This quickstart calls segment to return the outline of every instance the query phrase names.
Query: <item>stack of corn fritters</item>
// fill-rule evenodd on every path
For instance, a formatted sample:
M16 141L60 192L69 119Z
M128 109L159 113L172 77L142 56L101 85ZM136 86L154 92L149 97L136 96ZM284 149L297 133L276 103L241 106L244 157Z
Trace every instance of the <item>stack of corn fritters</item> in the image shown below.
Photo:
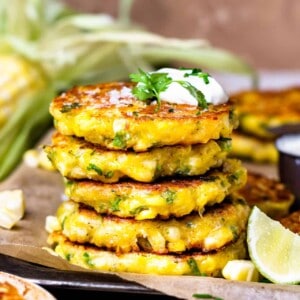
M299 132L300 122L300 88L286 88L288 89L270 91L252 90L244 91L231 96L231 99L235 105L239 120L239 126L237 130L234 130L232 137L232 156L251 160L255 162L264 163L277 163L278 159L278 153L276 149L274 141L277 135L280 131L281 126L285 126L287 131L291 131L296 125Z
M119 82L74 88L54 99L50 106L56 128L51 145L45 146L45 151L55 167L65 179L65 193L69 199L61 204L57 211L57 216L61 229L49 234L48 242L58 255L72 263L89 269L98 270L177 275L190 274L212 276L220 276L222 269L229 260L246 257L245 230L249 213L249 207L242 198L233 195L247 182L246 170L239 160L227 158L231 145L231 134L237 123L230 103L219 105L208 105L208 110L193 106L162 102L158 110L157 104L140 101L131 94L135 83L123 83Z

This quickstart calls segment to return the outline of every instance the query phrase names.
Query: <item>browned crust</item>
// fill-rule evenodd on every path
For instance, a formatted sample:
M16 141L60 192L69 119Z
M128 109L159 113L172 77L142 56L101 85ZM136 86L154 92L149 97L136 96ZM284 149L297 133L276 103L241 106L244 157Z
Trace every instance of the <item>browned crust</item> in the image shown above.
M113 109L117 108L118 112L123 118L137 120L133 113L134 112L139 114L138 122L160 119L167 120L179 120L188 119L199 120L204 118L213 120L218 119L218 116L228 112L232 104L210 105L207 111L194 106L180 104L174 104L163 101L161 103L160 109L157 111L157 104L149 105L145 102L139 100L133 96L131 97L119 97L118 99L121 103L116 104L109 102L109 93L113 90L120 91L124 87L132 88L136 84L127 82L113 82L111 83L105 83L94 85L79 86L71 89L55 98L50 106L50 112L55 115L57 112L62 110L65 105L70 105L76 103L80 104L70 112L64 114L80 113L82 110L92 109L91 115L96 118L101 118L106 117L111 118L111 114L109 112Z
M173 190L179 190L185 188L190 188L197 187L208 182L214 181L216 178L216 171L224 172L224 174L230 175L230 172L225 173L227 171L220 168L208 171L205 175L189 176L184 176L170 177L160 178L150 184L127 179L117 182L112 183L98 182L91 180L84 179L80 180L68 179L70 184L74 183L79 186L83 189L87 191L92 190L104 191L113 189L117 195L118 191L122 191L122 194L131 193L136 190L138 191L142 191L162 193L164 191L172 189ZM243 171L243 169L240 170Z
M196 187L210 181L209 174L204 176L195 176L178 178L174 179L174 177L170 178L159 179L152 183L151 184L129 180L120 181L112 184L110 183L99 182L95 183L94 181L90 180L70 180L71 183L74 182L82 188L88 191L93 189L106 191L105 190L113 189L116 193L120 190L122 190L122 194L125 194L126 192L130 193L134 190L144 190L149 192L153 192L162 193L162 192L170 189L174 190L178 190L182 188L191 188Z
M243 259L246 257L245 234L242 233L238 240L220 249L206 253L196 251L186 252L179 254L158 254L142 252L132 252L119 254L86 244L81 244L70 242L61 232L55 232L50 234L47 241L58 255L67 260L72 264L78 265L87 269L112 271L117 272L127 272L162 275L199 275L221 277L221 271L229 260L238 259Z
M71 246L75 249L77 248L82 250L83 249L87 251L103 251L113 253L118 256L129 254L134 254L134 253L145 256L157 255L163 257L169 257L180 260L184 260L187 258L200 255L206 255L213 254L224 251L226 248L239 242L239 240L244 239L244 230L240 235L237 240L234 240L220 248L209 252L204 252L198 249L193 251L187 251L183 253L161 253L163 254L140 251L134 251L127 253L116 253L112 251L102 248L96 246L91 244L84 244L72 241L67 238L62 232L57 231L50 234L48 239L48 243L55 247L59 243L64 243L67 245Z
M139 100L131 94L134 83L116 82L93 85L75 87L57 97L52 101L49 110L54 118L54 125L62 134L82 137L86 140L113 150L121 149L125 150L132 149L137 152L143 152L150 148L176 144L187 145L202 143L206 143L211 139L218 139L222 137L229 137L233 129L237 127L237 117L230 102L219 105L209 104L207 109L191 105L170 103L162 101L159 108L157 101L149 102Z
M267 91L253 90L243 91L238 93L231 96L231 101L235 104L237 109L240 114L248 114L267 117L273 117L284 118L282 117L290 118L295 117L300 121L300 87L292 87L287 89L279 90L265 90Z
M209 215L211 218L226 219L232 219L232 216L234 216L238 210L239 207L244 207L244 211L248 213L248 207L244 199L240 198L241 199L235 199L235 202L231 202L231 200L227 199L220 203L215 204L213 207L208 207L200 217L198 212L194 212L186 216L175 218L165 219L143 220L136 220L132 218L121 218L116 216L104 214L101 215L103 222L112 222L122 224L133 224L150 223L148 224L159 222L168 224L172 220L177 222L188 223L187 220L195 218L204 218ZM79 203L78 212L79 214L84 215L91 219L99 218L99 214L94 210L87 206L83 204Z
M239 190L239 194L243 196L251 206L256 205L257 203L270 201L275 202L279 202L290 201L294 199L293 195L284 184L279 181L272 178L266 177L265 175L249 171L248 170L247 184Z
M298 210L293 212L287 216L281 219L280 220L280 221L282 225L290 230L295 233L300 234L300 210Z

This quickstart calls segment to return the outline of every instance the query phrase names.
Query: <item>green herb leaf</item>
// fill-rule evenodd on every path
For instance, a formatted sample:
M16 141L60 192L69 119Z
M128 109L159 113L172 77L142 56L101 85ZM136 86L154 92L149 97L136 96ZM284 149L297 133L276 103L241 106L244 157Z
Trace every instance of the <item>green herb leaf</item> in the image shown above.
M168 189L162 193L162 197L166 200L167 204L172 204L174 201L176 196L176 192L174 191L172 191Z
M202 78L205 84L209 84L209 76L211 76L207 73L202 73L198 75L201 79Z
M67 219L67 217L65 216L62 221L61 224L62 231L64 229L65 223Z
M231 224L230 229L233 235L234 240L237 240L239 236L239 232L237 226L232 225Z
M72 256L72 254L68 253L65 255L66 260L69 261L71 260Z
M73 102L75 103L68 104L64 104L61 109L60 111L63 113L66 113L71 111L72 110L80 107L80 104L77 102Z
M130 211L131 216L132 215L136 215L140 213L145 210L148 210L148 207L146 206L140 206Z
M193 294L193 297L199 299L208 299L219 300L223 300L222 298L213 296L209 294Z
M232 139L230 138L223 138L223 137L219 139L219 144L222 150L227 151L227 152L231 151L232 147Z
M202 72L202 69L198 68L191 68L193 69L189 68L181 67L178 69L186 71L190 71L190 73L187 73L183 76L186 77L187 77L191 75L197 75Z
M239 175L236 171L235 173L229 175L228 178L229 182L232 184L238 180L239 179Z
M105 178L109 179L113 177L114 175L114 171L110 170L112 171L107 171L104 175Z
M115 212L120 210L119 205L122 200L122 197L118 196L114 197L116 198L111 202L111 209L114 213Z
M189 174L191 170L192 169L188 166L180 166L180 169L178 170L176 170L176 175L185 176L189 175Z
M133 89L133 93L138 99L143 101L150 100L156 100L158 104L158 107L160 107L160 98L159 94L167 89L172 80L167 73L153 73L145 72L139 68L139 73L135 74L131 74L130 77L132 81L138 83L136 87Z
M187 262L191 270L192 274L198 276L202 276L202 275L198 267L197 263L194 258L189 258Z
M92 170L97 171L95 172L99 175L103 175L102 169L96 166L95 164L91 163L90 163L87 168L88 171Z
M127 144L126 139L127 141L126 134L126 133L121 132L117 132L113 140L113 146L114 146L121 149L125 149Z
M189 71L190 69L190 73L188 73L188 72L184 74L184 77L195 76L200 77L198 78L203 78L203 82L204 80L205 84L209 84L209 79L210 75L208 73L202 72L202 70L198 68L189 69L187 68L181 68L179 69Z
M173 81L179 83L181 86L188 90L193 97L197 99L198 105L198 106L203 108L205 109L208 107L207 102L203 93L188 82L187 81L177 80L178 81Z
M92 259L89 253L88 252L84 252L83 254L83 258L85 262L88 266L92 267L94 266L94 262L93 264Z

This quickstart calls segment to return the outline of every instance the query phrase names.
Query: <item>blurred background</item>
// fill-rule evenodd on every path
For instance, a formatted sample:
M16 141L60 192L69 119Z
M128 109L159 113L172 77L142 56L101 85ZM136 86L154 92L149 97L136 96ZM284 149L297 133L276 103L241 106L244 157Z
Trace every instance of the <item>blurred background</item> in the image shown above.
M149 30L169 37L190 38L204 38L209 40L214 46L224 48L233 52L245 59L256 68L272 70L284 69L289 70L300 70L300 64L299 54L300 50L300 0L254 0L250 1L228 0L200 0L136 0L133 5L131 14L132 20ZM84 1L80 0L63 0L69 5L83 12L106 12L114 16L117 15L119 0L114 0L107 1L95 0Z

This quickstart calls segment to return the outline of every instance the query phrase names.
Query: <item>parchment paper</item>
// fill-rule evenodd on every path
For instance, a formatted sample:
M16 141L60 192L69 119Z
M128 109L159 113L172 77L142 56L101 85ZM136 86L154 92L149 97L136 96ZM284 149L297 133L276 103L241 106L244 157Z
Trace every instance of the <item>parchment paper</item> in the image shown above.
M45 219L47 215L55 215L56 210L62 200L63 194L63 183L61 175L57 173L36 168L30 168L22 162L12 175L0 185L0 190L11 189L22 189L25 195L26 207L26 213L23 219L11 230L0 229L0 252L27 261L63 270L74 270L79 271L83 269L72 265L58 257L53 256L42 248L49 246L46 244L47 234L45 227ZM221 279L190 276L160 276L144 275L128 273L117 273L117 275L124 279L136 282L150 288L172 296L184 299L195 299L192 295L196 293L203 294L208 294L224 299L300 299L300 286L283 286L272 284L237 282ZM249 164L246 167L272 177L278 177L274 166L257 166ZM48 143L51 132L36 146Z

